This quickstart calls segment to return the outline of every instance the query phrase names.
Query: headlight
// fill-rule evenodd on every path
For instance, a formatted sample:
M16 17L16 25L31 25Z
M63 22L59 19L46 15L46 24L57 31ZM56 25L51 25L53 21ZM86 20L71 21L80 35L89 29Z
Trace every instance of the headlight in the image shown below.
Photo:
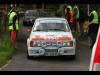
M73 41L65 41L67 42L63 42L63 46L72 47L73 45Z
M57 46L62 46L63 42L59 41L57 42Z
M41 42L41 46L46 46L46 43L45 42Z
M41 46L41 42L37 42L31 41L30 43L30 47L35 47L33 46L37 47L35 46Z
M63 46L66 46L66 42L63 42Z
M37 41L39 42L34 42L34 46L41 46L41 42Z
M34 41L30 41L30 47L33 47L34 45Z
M67 41L67 46L72 47L73 45L73 41L69 41L68 43Z
M41 43L38 43L37 46L41 46Z

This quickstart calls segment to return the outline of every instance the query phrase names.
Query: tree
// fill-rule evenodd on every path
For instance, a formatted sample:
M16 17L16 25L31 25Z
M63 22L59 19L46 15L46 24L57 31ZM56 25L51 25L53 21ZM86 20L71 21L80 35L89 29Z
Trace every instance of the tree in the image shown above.
M59 5L59 9L56 11L58 12L56 12L58 17L64 17L65 14L64 5Z

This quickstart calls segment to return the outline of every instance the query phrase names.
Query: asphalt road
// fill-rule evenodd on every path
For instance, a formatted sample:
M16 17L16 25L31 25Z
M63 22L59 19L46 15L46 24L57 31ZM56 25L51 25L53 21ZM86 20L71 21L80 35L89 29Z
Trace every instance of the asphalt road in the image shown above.
M77 42L76 53L76 58L75 60L69 59L65 57L41 57L36 60L32 59L31 60L27 59L26 55L27 49L26 43L28 35L29 35L29 31L28 33L27 30L29 27L23 27L22 25L22 27L19 34L19 39L17 45L18 43L18 50L16 54L16 56L15 54L11 61L6 67L1 70L4 71L88 71L89 69L90 59L91 51L87 45L84 45L79 42Z

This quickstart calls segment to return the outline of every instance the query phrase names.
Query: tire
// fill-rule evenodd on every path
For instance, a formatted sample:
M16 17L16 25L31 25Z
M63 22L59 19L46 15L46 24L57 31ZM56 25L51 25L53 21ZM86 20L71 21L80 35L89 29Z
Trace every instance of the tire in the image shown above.
M32 59L32 56L27 55L28 60L29 59Z
M64 57L69 60L73 60L76 59L76 55L68 55L64 56Z
M27 58L30 59L37 59L39 57L37 56L29 56L28 53L28 49L27 52Z
M33 56L33 59L36 59L34 60L38 59L38 56Z
M71 55L71 57L70 55L71 59L76 59L76 55Z
M28 59L32 59L32 56L29 56L28 53L28 49L27 51L27 57Z

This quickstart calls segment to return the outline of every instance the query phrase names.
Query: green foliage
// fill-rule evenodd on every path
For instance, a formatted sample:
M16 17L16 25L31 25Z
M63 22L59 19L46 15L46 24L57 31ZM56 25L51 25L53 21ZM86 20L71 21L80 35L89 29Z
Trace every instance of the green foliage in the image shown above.
M11 59L13 55L13 53L14 55L16 51L15 50L11 43L10 38L11 37L6 36L8 37L4 37L7 35L2 35L2 37L0 49L0 67L7 63L9 59Z
M55 16L54 11L55 10L49 9L47 10L46 11L46 16L50 17Z
M58 10L57 11L57 16L59 17L63 17L64 15L64 5L60 5Z
M98 15L99 23L100 25L100 10L97 11Z
M6 26L7 26L5 22L6 22L5 18L6 20L6 14L5 17L3 13L0 18L0 67L7 63L9 59L11 59L13 55L14 53L15 55L16 50L14 48L11 43L10 37L8 33L9 32L5 30Z

